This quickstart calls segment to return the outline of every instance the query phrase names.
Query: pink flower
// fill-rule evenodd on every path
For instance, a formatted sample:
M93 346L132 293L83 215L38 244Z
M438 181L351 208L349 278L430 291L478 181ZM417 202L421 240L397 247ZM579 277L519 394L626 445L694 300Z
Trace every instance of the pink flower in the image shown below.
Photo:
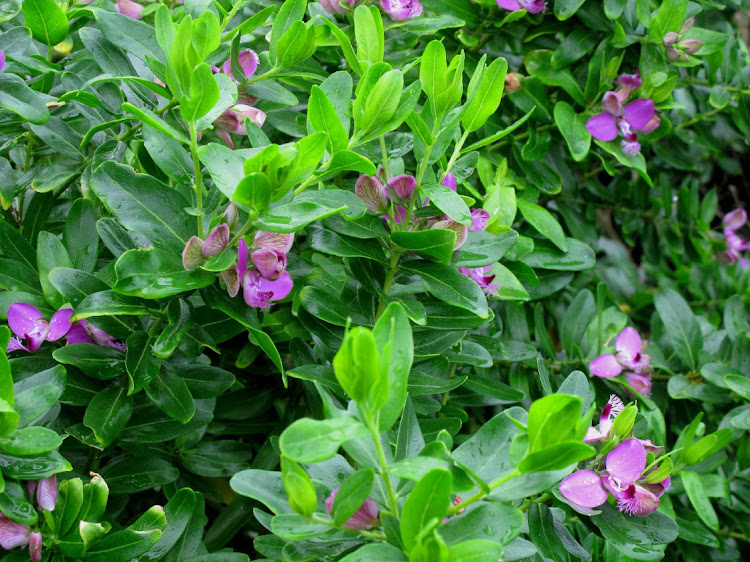
M248 79L254 75L257 70L259 61L258 56L253 50L247 50L239 52L238 56L238 61L246 79ZM231 59L224 62L221 68L221 72L231 78L236 84L241 83L232 75L231 64Z
M620 398L612 394L602 411L598 428L590 427L587 432L583 442L593 442L608 438L616 417L621 413L624 408L624 404Z
M54 511L58 495L58 488L56 476L55 474L50 477L39 481L36 490L37 505L43 510Z
M471 212L473 223L469 228L469 230L474 231L485 230L487 226L490 216L488 212L483 209L473 209Z
M492 266L483 266L485 267L473 268L460 268L460 273L464 274L476 282L486 295L491 296L497 296L500 287L494 282L495 275L487 275Z
M370 176L363 174L358 179L355 185L355 193L365 204L370 213L378 215L383 214L388 208L389 193L386 187L377 176Z
M40 562L42 555L42 537L41 533L37 532L32 532L29 536L29 555L32 562Z
M14 335L8 345L7 352L23 349L24 350L33 353L39 349L44 341L56 341L66 335L71 328L70 318L74 310L70 308L59 310L54 314L49 322L45 319L40 311L34 306L19 302L11 304L8 311L8 324ZM21 340L26 340L25 344Z
M230 232L227 224L222 223L214 227L209 234L204 243L202 249L203 256L208 257L218 255L228 245Z
M344 526L352 529L367 530L379 526L379 506L375 501L368 497L355 513L344 523ZM335 498L339 489L337 487L325 501L326 509L329 515L331 514Z
M259 249L275 249L285 254L290 251L294 240L294 233L281 233L259 230L258 230L255 235L253 243L254 248Z
M287 263L286 255L277 249L263 248L252 252L250 258L253 264L263 278L272 281L279 279L286 269Z
M248 269L250 257L247 245L241 238L238 249L237 277L243 290L243 297L247 305L256 308L267 308L271 302L285 298L291 291L293 287L293 280L287 271L278 271L279 264L277 259L275 272L279 274L276 277L273 271L265 271L267 263L263 262L264 272L277 278L271 279L264 278L259 271ZM231 295L235 287L227 282L228 291ZM285 269L286 263L286 256L284 255L283 264ZM274 251L283 252L270 248L264 248Z
M613 141L621 133L625 139L620 143L625 154L634 155L640 152L640 145L637 140L637 132L648 133L656 129L660 123L660 118L656 115L653 101L645 98L635 100L622 107L617 92L607 92L603 99L603 108L605 112L596 115L588 120L585 126L588 132L596 139L602 141Z
M388 179L389 196L391 199L409 202L413 196L416 188L416 178L410 175L404 174Z
M78 324L74 325L66 335L66 339L69 344L93 344L112 347L121 351L126 351L127 347L125 343L119 340L85 320L80 320Z
M434 223L431 227L433 229L442 229L451 230L456 233L456 241L454 245L454 250L459 249L466 241L468 237L468 227L451 219L446 219Z
M423 14L423 5L417 0L381 0L381 7L394 21L401 21L411 19L418 17Z
M736 231L742 228L747 222L747 212L743 209L739 208L725 214L722 222L725 229L729 229L733 231Z
M631 327L627 327L619 334L615 343L616 355L604 354L597 357L589 364L589 369L592 375L604 378L610 378L620 375L624 368L640 373L649 368L650 356L643 353L645 345L637 331Z
M331 14L337 13L342 14L346 12L347 8L341 5L344 4L351 8L360 0L319 0L319 2L328 13Z
M545 0L496 0L499 7L511 11L525 10L531 14L542 13L546 12L547 7Z
M221 116L214 121L218 134L229 148L234 149L234 143L228 133L246 135L245 121L248 117L254 123L260 127L264 124L267 115L262 111L249 105L242 104L238 104L224 111Z
M3 549L10 550L14 548L27 545L29 541L30 529L28 526L19 524L5 517L4 515L0 515L0 545Z

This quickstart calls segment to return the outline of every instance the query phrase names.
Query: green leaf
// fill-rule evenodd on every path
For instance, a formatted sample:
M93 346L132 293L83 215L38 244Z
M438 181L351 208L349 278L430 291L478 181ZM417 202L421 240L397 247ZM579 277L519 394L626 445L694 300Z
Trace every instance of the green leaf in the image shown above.
M458 517L451 518L447 524L442 527L440 532L447 544L456 544L464 541L489 540L502 544L507 544L520 534L525 522L521 511L509 504L496 501L484 501L477 508L470 510Z
M343 172L348 171L354 171L362 174L373 175L376 169L374 164L367 158L349 150L340 150L334 155L325 171L317 177L318 181L323 181L337 176Z
M560 101L555 104L554 111L554 118L557 125L566 142L574 160L581 161L585 159L590 149L591 140L591 136L585 128L585 120L582 115L576 114L572 106L564 101Z
M560 442L577 440L577 427L580 416L582 399L580 397L562 394L553 394L537 400L533 402L529 410L527 428L528 426L529 453L543 450ZM580 435L581 440L584 435Z
M177 190L172 189L150 176L135 173L132 168L110 161L106 161L96 168L91 177L91 187L102 202L124 227L144 235L156 246L181 252L194 227L194 218L183 211L190 204Z
M558 86L567 92L573 99L577 103L582 106L586 105L580 85L570 70L564 69L555 69L552 64L552 51L544 50L535 50L529 52L524 58L524 64L529 74L534 77L539 79L542 83L548 86ZM584 0L575 0L581 2Z
M138 331L129 336L126 342L127 346L126 355L126 367L129 382L128 395L138 392L143 389L148 387L152 380L158 375L161 365L161 360L157 359L152 353L153 338L148 335L145 331Z
M5 257L18 262L22 262L23 265L27 266L36 272L37 268L37 261L35 249L31 245L20 233L19 231L4 220L0 220L0 248Z
M266 175L262 173L255 172L247 175L241 179L232 196L232 200L246 210L257 214L268 209L271 197L271 185Z
M714 531L718 531L719 527L719 521L716 513L705 491L700 475L694 472L686 470L681 470L680 476L689 500L698 515L707 526Z
M49 110L37 93L30 89L18 75L7 73L0 74L0 108L9 110L15 113L22 119L31 123L38 124L44 124L50 117ZM52 2L54 0L45 0Z
M312 248L324 253L341 257L355 258L360 257L385 263L385 258L381 244L378 243L373 240L365 240L341 235L337 233L312 225L307 228L308 236L308 240Z
M125 295L151 299L156 299L172 296L187 291L198 289L211 285L215 279L215 274L199 269L189 271L185 270L181 259L178 255L156 249L149 249L129 250L122 255L115 264L115 272L117 276L115 291Z
M155 35L153 27L143 22L118 13L102 10L95 10L94 15L97 22L107 41L145 62L148 57L157 61L164 62L164 57Z
M343 211L346 207L342 206L338 207L330 207L308 201L294 201L294 202L275 207L262 215L256 220L255 225L262 229L277 232L290 233L302 229L310 223Z
M79 369L89 376L99 380L109 380L126 374L125 359L125 354L120 350L107 346L100 346L88 344L70 344L53 351L53 357L60 363L71 365Z
M315 31L312 26L301 21L295 21L279 39L276 46L277 56L277 66L280 68L290 68L310 57L314 52L316 47L315 38Z
M316 420L308 418L303 418L294 422L285 429L281 435L279 443L282 454L295 461L304 463L319 462L333 457L341 445L346 442L364 437L369 435L369 431L357 420L349 417L336 418L338 419Z
M181 299L170 301L167 307L167 324L157 338L153 345L152 351L154 356L161 359L168 359L174 352L190 326L191 309L188 303Z
M50 233L42 231L39 234L37 245L37 262L39 273L39 278L43 293L46 299L55 309L59 309L65 302L61 295L49 280L49 273L53 268L60 267L72 267L64 246L56 236Z
M81 198L74 202L67 215L63 232L63 241L68 253L73 268L93 273L98 253L99 238L96 228L97 217L95 208L92 202L87 199Z
M153 404L172 418L186 424L192 419L196 412L195 403L185 381L170 368L164 367L156 375L150 385L146 387L146 392Z
M654 305L665 326L669 327L667 337L678 356L686 366L695 371L698 364L698 355L702 348L702 336L700 327L695 316L689 306L681 296L670 288L659 291L654 297Z
M89 295L70 303L75 306L76 313L71 317L71 321L103 316L133 315L138 316L150 315L154 312L148 308L148 301L123 296L111 290L103 290ZM55 277L59 282L64 273L77 271L68 269L58 268ZM89 281L86 277L71 275L70 282L80 280L84 282ZM97 285L92 288L99 288Z
M279 10L272 27L269 40L269 53L272 61L277 61L277 45L279 40L296 21L300 21L304 16L307 5L307 0L286 0Z
M48 453L37 455L20 457L7 454L0 454L0 468L2 468L3 475L7 478L14 478L20 480L38 480L46 478L58 473L72 470L70 463L61 456L59 452L55 451L51 451Z
M419 253L436 258L439 261L446 264L449 263L453 255L453 251L456 241L456 235L455 231L444 229L433 229L435 228L421 231L395 231L391 234L391 238L395 244L406 250Z
M82 482L79 478L75 478L62 482L59 489L59 497L54 512L55 530L61 536L66 535L72 528L78 518L84 499Z
M371 469L365 469L356 471L344 481L338 491L334 500L331 514L334 522L338 526L343 525L361 507L369 496L374 483L374 471Z
M383 61L384 54L384 35L382 19L380 12L377 8L362 6L358 6L354 12L355 36L357 47L357 54L360 61L372 64Z
M43 43L49 46L53 46L63 41L66 37L68 33L68 21L66 16L61 7L53 0L23 0L22 9L24 16L25 25L30 28L34 39Z
M26 266L20 260L0 258L0 288L12 291L18 291L41 295L42 293L39 282L39 276L36 271L36 268L32 269Z
M146 531L137 531L126 529L108 535L97 541L86 550L85 561L90 562L111 562L115 560L129 560L136 559L151 548L160 538L162 533L158 528Z
M352 399L356 402L362 413L369 416L374 415L386 400L389 392L387 372L382 372L380 356L372 330L361 327L356 327L346 333L339 350L333 360L333 365L336 377L342 387Z
M595 523L606 541L623 554L637 560L656 560L663 557L663 545L676 540L678 532L678 525L672 518L658 511L653 513L647 517L634 517L621 513L615 508L605 503L601 508L602 514L591 517L591 521Z
M446 51L441 41L433 40L427 46L424 51L420 60L420 80L422 88L432 103L434 109L437 96L445 89L445 77L447 73Z
M403 74L398 70L389 70L382 75L370 91L364 105L364 112L359 119L359 127L363 135L367 134L392 118L399 104L403 88ZM355 112L355 122L358 116Z
M550 212L543 208L522 198L517 198L517 207L526 220L541 234L547 238L561 250L566 253L569 248L568 242L559 223Z
M20 419L19 414L14 410L13 406L4 399L0 398L0 435L8 435L18 426Z
M554 0L554 13L557 18L562 21L567 20L575 14L584 2L586 0Z
M501 101L508 64L504 58L496 58L487 68L482 77L478 90L466 107L462 123L465 130L469 132L475 131L481 127L491 115L495 113Z
M312 314L321 320L336 325L344 327L348 325L350 319L357 324L371 324L371 320L358 313L349 306L337 298L328 291L311 286L306 286L300 291L299 295L300 303Z
M97 394L86 409L83 420L84 425L92 429L97 440L103 447L109 446L126 426L133 412L133 403L132 398L128 396L126 388L109 388Z
M417 543L417 538L425 529L429 525L439 526L446 514L450 503L452 480L450 472L441 469L437 469L427 473L414 487L407 498L403 508L400 523L401 540L407 550L411 550Z
M688 0L663 0L654 16L651 20L649 27L649 36L655 39L662 40L668 32L678 32L683 25L687 17Z
M496 263L518 242L518 233L512 229L497 235L482 231L470 231L466 242L454 254L452 258L452 264L457 267L482 267Z
M421 261L404 262L400 268L406 273L419 275L426 285L428 292L441 301L470 311L483 318L488 318L489 312L486 297L477 284L468 277L461 274L453 267L440 264Z
M189 96L183 96L180 101L180 114L187 121L192 123L198 120L209 112L216 104L219 100L220 90L209 64L202 63L193 69L190 75L190 91Z
M435 205L449 217L454 220L467 226L471 226L473 222L470 210L462 198L455 192L447 187L437 184L424 184L420 186L420 193L429 198L431 203Z
M317 505L317 497L314 485L309 475L295 462L290 460L282 455L281 462L282 476L284 487L289 497L289 502L290 506L295 512L308 518L315 512Z
M22 456L29 455L34 455L48 452L58 448L62 442L62 438L54 431L43 427L35 426L28 427L17 429L6 436L0 438L0 450L5 453Z
M703 437L694 443L685 442L686 449L683 453L682 459L687 466L695 465L716 453L729 444L732 439L732 430L729 428L724 428Z
M273 514L290 513L290 509L287 495L283 486L281 472L255 469L248 469L237 473L230 479L230 486L237 494L254 499L266 506Z
M308 104L308 112L307 116L310 128L314 131L321 131L327 134L328 140L328 153L334 154L347 148L348 140L348 133L340 121L332 102L321 87L314 85L313 84Z
M109 486L111 494L131 494L143 491L175 481L179 475L179 470L163 459L144 457L121 456L105 465L99 472Z
M593 268L595 264L595 252L587 245L573 238L563 238L568 248L566 252L562 253L548 242L542 241L536 243L533 252L523 257L522 262L534 268L547 269L561 271L579 271ZM558 248L561 244L555 244Z
M171 138L185 144L189 144L189 141L182 132L176 129L170 125L164 120L151 111L145 108L139 108L127 102L122 103L122 110L130 113L147 125L157 130Z
M12 406L14 402L14 382L12 377L10 364L8 360L6 350L11 337L11 330L7 327L3 325L0 329L0 400L3 400L8 406ZM3 435L7 433L0 432Z
M0 512L8 519L22 525L32 525L36 526L38 519L38 515L34 506L25 496L24 490L20 483L12 482L7 482L5 485L5 491L0 494Z
M565 441L550 446L527 455L518 465L518 470L522 473L527 473L558 470L567 467L594 456L596 452L594 448L587 444L576 441Z

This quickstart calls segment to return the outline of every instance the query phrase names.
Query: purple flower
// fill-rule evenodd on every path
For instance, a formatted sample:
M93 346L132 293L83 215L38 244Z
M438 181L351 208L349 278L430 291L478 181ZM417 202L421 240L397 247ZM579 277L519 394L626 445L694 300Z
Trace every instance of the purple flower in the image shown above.
M37 532L32 532L29 536L29 555L32 562L40 562L42 555L42 537L41 533Z
M263 125L267 115L262 111L249 105L243 104L238 104L222 112L224 113L213 122L217 129L217 133L222 139L228 147L234 149L234 144L228 133L246 135L245 121L247 117L254 123L260 127Z
M211 231L203 244L202 251L202 255L206 257L217 255L222 252L229 242L229 236L230 232L227 224L222 223L214 227Z
M257 70L259 62L258 55L252 50L246 50L240 52L238 55L239 66L241 67L246 80L247 79L254 75ZM232 75L231 64L231 58L223 63L221 70L222 73L230 77L236 84L241 83Z
M416 187L416 178L410 175L402 174L388 180L387 182L389 190L389 197L395 200L405 201L408 202L413 197Z
M621 413L624 408L624 404L620 398L612 393L607 403L602 410L598 428L590 427L587 432L583 442L593 442L608 438L616 417Z
M726 213L723 219L723 224L724 228L733 230L734 231L741 229L745 225L747 221L747 214L745 210L740 208Z
M651 379L649 373L639 373L629 372L625 374L625 376L628 383L633 389L636 392L642 396L646 397L650 396L652 385Z
M417 0L381 0L381 7L394 21L401 21L419 17L423 12L423 5Z
M137 20L141 19L144 6L132 0L116 0L115 6L118 13Z
M6 61L6 57L4 51L0 50L0 71L4 68Z
M66 335L66 339L69 344L93 344L112 347L121 351L126 351L127 347L125 343L119 340L85 320L80 320L77 325L72 326L70 330Z
M597 357L589 364L589 369L592 375L604 378L610 378L620 375L625 368L639 374L648 368L650 361L650 356L643 353L645 345L637 331L631 327L626 327L618 336L615 343L616 355L604 354Z
M547 6L545 0L496 0L499 7L511 11L525 10L532 14L542 13L546 12Z
M28 526L19 524L7 518L3 515L0 515L0 545L3 549L10 550L17 547L25 546L29 541L30 529Z
M658 508L660 496L668 489L670 482L668 478L656 485L648 485L642 476L646 466L646 450L643 443L637 439L629 439L618 445L607 455L605 463L606 469L599 474L589 469L579 470L562 480L559 487L561 493L573 506L590 509L598 507L605 503L610 493L614 496L619 510L625 513L642 516L648 515Z
M59 310L54 314L49 322L45 319L40 311L34 306L19 302L11 304L8 311L8 324L15 335L8 344L7 352L23 349L24 350L33 353L37 351L44 341L54 341L58 340L67 334L71 327L70 318L74 310L70 308ZM26 340L25 346L22 340Z
M450 189L455 192L457 191L457 184L455 176L452 172L449 172L443 180L442 185Z
M659 126L660 118L656 115L653 100L646 98L637 99L621 107L620 102L622 101L616 92L606 92L603 101L603 108L605 112L596 115L588 120L585 126L588 132L596 139L602 141L613 141L621 133L625 140L620 143L625 154L634 155L640 152L640 145L637 140L637 132L646 133L652 132Z
M353 7L359 0L319 0L319 2L328 13L331 14L337 13L342 14L348 10L341 4L348 4L349 8Z
M238 248L238 266L237 273L239 284L243 290L243 298L248 306L259 308L269 307L271 302L285 298L291 291L293 287L293 281L288 272L282 271L276 279L272 280L264 278L258 271L248 269L249 259L250 258L247 244L241 238ZM230 294L234 288L227 283L227 287Z
M483 266L485 267L473 268L460 268L459 270L462 274L467 276L476 282L486 295L491 296L497 296L500 286L493 282L495 278L495 275L487 275L492 266Z
M344 526L352 529L365 530L371 529L379 525L379 506L375 501L368 497L355 513L344 523ZM329 515L331 514L335 498L339 489L337 487L325 501L326 509Z
M363 174L358 179L355 185L355 193L365 204L370 213L378 215L383 214L388 208L389 193L386 187L377 176L370 176Z
M58 488L56 476L55 474L50 477L39 481L36 490L37 505L43 510L54 511L58 495Z
M469 228L469 230L474 231L485 230L487 226L490 216L488 212L482 209L473 209L471 212L473 223Z
M282 252L276 249L266 248L262 248L253 251L250 256L251 261L263 278L272 281L279 279L286 269L287 263L286 255Z

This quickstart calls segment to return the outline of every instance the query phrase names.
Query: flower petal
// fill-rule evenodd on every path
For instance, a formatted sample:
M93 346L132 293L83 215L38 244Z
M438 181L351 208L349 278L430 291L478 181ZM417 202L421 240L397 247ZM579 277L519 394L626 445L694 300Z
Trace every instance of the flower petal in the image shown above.
M413 196L416 186L416 178L406 174L402 174L390 179L387 183L391 192L395 194L401 201L409 201Z
M508 10L513 11L517 11L523 9L517 0L496 0L499 7Z
M642 98L633 101L627 104L624 109L624 117L631 127L637 130L643 130L655 115L655 111L654 102L650 99L646 98Z
M652 385L650 377L648 374L627 372L626 379L635 392L642 396L647 397L650 395Z
M271 291L272 293L270 300L275 301L285 298L291 291L293 287L293 281L290 275L285 270L278 279L272 281L261 278L260 285L262 291Z
M636 330L632 327L628 326L617 337L615 344L615 348L617 352L623 352L628 354L632 357L641 352L642 344L642 339Z
M49 331L46 336L46 341L55 341L63 337L70 329L72 325L70 321L70 318L74 312L72 308L59 309L52 317L49 324Z
M605 463L608 472L620 487L626 487L631 485L638 479L645 468L646 464L646 453L643 444L637 439L628 439L613 449L607 456Z
M244 277L247 270L249 255L248 247L244 239L240 239L238 246L238 273L239 279L244 281Z
M259 230L255 234L253 247L259 249L263 248L268 249L275 249L285 254L289 252L293 244L294 238L294 233L281 233Z
M723 222L724 227L733 231L738 230L743 227L746 223L748 218L747 213L744 209L739 208L729 212L724 215Z
M15 335L22 338L33 331L38 327L39 321L43 321L43 315L37 308L31 305L19 302L11 304L8 310L8 325Z
M593 360L589 365L589 370L592 375L604 378L609 378L617 376L622 372L623 368L617 360L615 356L611 354L603 354Z
M615 117L607 113L601 113L589 119L585 126L587 131L596 139L602 141L611 141L618 137L618 129L616 123Z
M8 519L4 516L0 516L0 546L6 550L10 550L14 548L28 544L30 532L29 526L19 524Z
M208 257L218 255L225 248L229 241L230 230L228 224L222 223L213 228L203 244L202 251L203 256Z
M591 508L598 507L606 502L608 494L603 488L601 484L601 480L598 474L592 470L584 469L575 472L561 481L559 489L562 494L566 499L579 506Z
M36 491L37 504L42 510L54 511L58 496L58 490L57 479L55 475L52 476L39 481Z
M94 344L87 332L81 324L76 324L65 334L66 340L68 344L79 344L77 343Z

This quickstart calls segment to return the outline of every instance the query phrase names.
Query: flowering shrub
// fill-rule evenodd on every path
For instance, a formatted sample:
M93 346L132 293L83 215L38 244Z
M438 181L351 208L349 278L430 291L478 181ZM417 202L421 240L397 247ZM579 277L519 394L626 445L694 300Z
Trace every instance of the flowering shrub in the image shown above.
M750 135L747 0L340 0L16 1L0 9L0 320L0 443L0 544L3 560L96 561L438 561L744 559L750 530L750 328L748 317L746 138Z

